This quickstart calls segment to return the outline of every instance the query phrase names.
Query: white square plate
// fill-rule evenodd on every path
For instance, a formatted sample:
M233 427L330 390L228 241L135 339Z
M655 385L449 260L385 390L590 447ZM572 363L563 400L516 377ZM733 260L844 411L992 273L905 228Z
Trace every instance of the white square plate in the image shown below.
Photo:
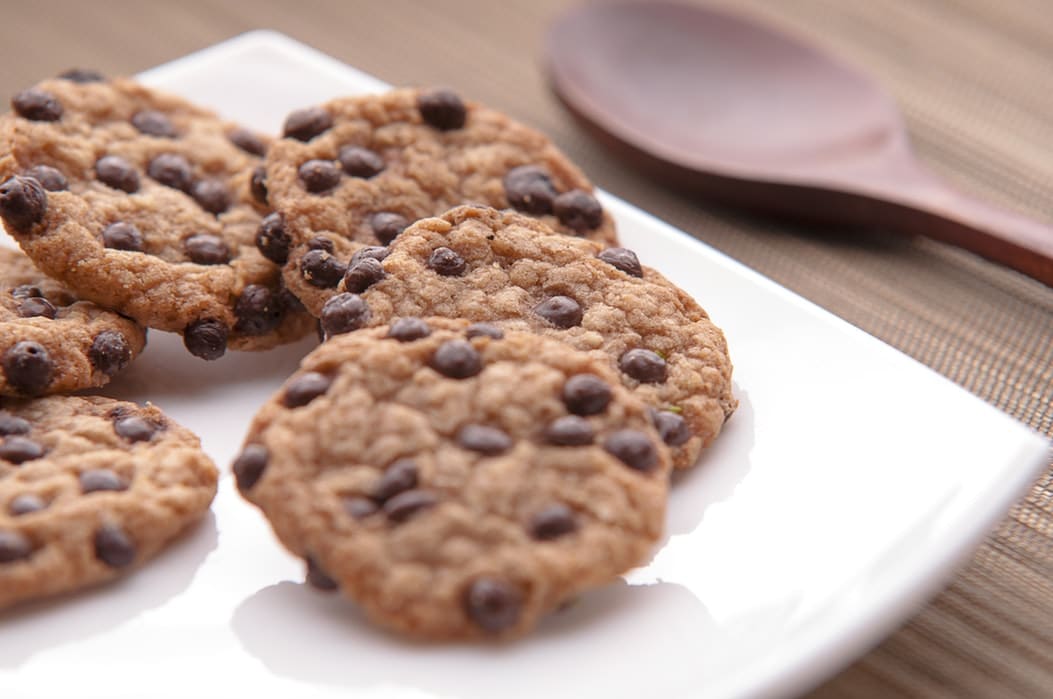
M422 646L404 642L368 627L350 604L301 586L302 565L280 549L262 517L236 495L227 467L256 408L293 369L312 341L260 355L231 353L213 364L191 358L175 336L152 332L146 355L103 394L153 402L197 433L225 474L210 518L152 564L117 584L0 614L0 696L7 698L278 697L610 697L769 697L790 695L813 685L880 639L937 589L1047 463L1045 440L928 369L708 247L620 200L604 195L627 245L698 299L728 335L741 407L699 468L683 477L673 490L666 538L649 564L546 621L534 636L508 646ZM280 35L257 31L148 72L144 81L187 96L258 129L277 132L287 111L341 95L382 89L384 84Z

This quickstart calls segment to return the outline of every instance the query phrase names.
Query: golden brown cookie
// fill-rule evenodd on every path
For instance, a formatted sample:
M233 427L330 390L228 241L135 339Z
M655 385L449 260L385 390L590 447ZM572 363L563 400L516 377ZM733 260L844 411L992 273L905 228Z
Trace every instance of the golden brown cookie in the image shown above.
M279 269L259 253L254 244L257 226L269 210L253 196L253 177L269 142L181 99L124 79L83 81L71 79L50 79L13 97L11 113L0 118L0 213L9 232L43 271L67 285L81 297L118 311L149 327L181 333L190 352L206 359L218 358L228 347L247 350L264 349L303 337L313 324L281 285Z
M133 321L89 302L80 300L61 285L38 271L23 253L0 246L0 395L17 397L69 392L85 388L104 385L142 351L145 345L145 330Z
M387 245L411 222L465 203L516 209L544 221L558 232L616 245L613 220L594 197L591 182L544 136L491 109L462 99L450 90L397 89L383 94L344 98L292 113L285 122L284 135L268 152L266 188L269 202L277 211L262 225L257 243L265 256L283 265L287 287L315 314L332 294L352 254L365 245Z
M338 336L316 349L256 417L233 468L241 493L263 510L284 545L307 561L309 583L341 591L359 603L373 621L412 636L442 639L513 637L529 631L542 616L585 590L607 583L645 560L662 532L670 468L669 456L641 403L624 388L605 360L544 337L445 319L401 318L390 325Z
M413 224L390 245L382 259L362 256L350 266L337 294L324 305L321 315L322 327L329 336L405 316L440 316L498 323L503 328L539 332L607 359L637 396L654 409L655 423L672 450L676 468L693 466L702 448L712 443L737 404L731 388L732 366L723 334L693 299L652 269L641 265L633 252L623 248L604 248L590 241L553 234L544 223L518 214L467 206Z
M4 400L0 414L0 608L92 585L122 575L152 557L180 532L205 514L216 491L217 473L212 461L201 451L197 437L162 414L157 408L99 397L54 397L20 401Z

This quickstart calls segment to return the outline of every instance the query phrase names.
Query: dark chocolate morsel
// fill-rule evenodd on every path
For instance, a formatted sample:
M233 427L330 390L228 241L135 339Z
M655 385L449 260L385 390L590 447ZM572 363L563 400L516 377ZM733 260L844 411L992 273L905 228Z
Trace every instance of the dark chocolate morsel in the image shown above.
M12 516L16 517L44 510L49 505L40 497L31 493L24 493L12 499L8 507L8 513Z
M397 319L391 323L387 336L402 342L408 342L418 340L426 337L430 335L432 331L430 327L423 319L416 317L407 317Z
M584 312L579 303L570 297L558 295L549 298L536 305L533 310L539 316L558 328L565 329L580 325L582 321Z
M316 398L326 393L332 382L332 378L316 372L305 372L294 377L287 384L283 396L283 405L289 408L296 408L307 405Z
M488 323L474 323L467 328L466 335L469 339L476 337L488 337L497 340L504 339L504 333L500 328Z
M230 207L231 201L229 192L225 183L215 179L203 179L194 183L191 190L191 195L201 208L214 215L218 215L226 211Z
M320 107L312 107L304 109L297 110L289 114L284 123L283 132L284 137L290 137L300 141L307 142L329 129L332 125L332 118L330 114Z
M333 241L329 238L324 236L314 236L306 242L306 247L311 250L322 250L329 253L333 253L335 248Z
M43 186L45 190L52 192L59 191L64 191L68 189L68 181L61 171L53 167L46 165L36 165L26 170L24 175L35 179Z
M283 265L287 262L291 242L291 238L285 227L285 222L280 213L274 212L263 218L256 235L255 242L256 246L264 257L277 264Z
M326 336L330 337L356 330L364 326L369 321L371 313L367 303L359 295L345 292L336 295L327 300L323 306L320 315L321 327Z
M15 175L0 184L0 217L16 232L26 232L44 219L48 207L46 190L39 181L31 177L23 177Z
M438 497L432 492L421 489L405 490L384 502L383 509L388 520L395 523L405 522L423 510L438 505Z
M424 122L442 131L458 129L464 126L467 116L467 108L457 93L447 89L433 89L421 93L418 98L418 108Z
M94 550L96 558L103 563L113 568L123 568L134 562L136 555L136 548L134 542L122 528L115 524L104 524L96 532L94 538Z
M144 239L138 228L133 224L121 221L117 221L106 226L102 233L103 245L107 248L118 250L137 252L142 252L144 248Z
M249 186L251 195L259 203L266 205L268 202L268 193L266 183L266 171L264 166L257 166L251 174Z
M598 228L603 221L603 210L597 199L590 194L581 190L573 190L557 195L552 203L553 212L562 224L575 231L581 232Z
M367 257L356 262L349 264L344 279L344 286L347 291L354 293L361 293L374 284L383 279L386 275L381 262L373 258Z
M651 440L645 433L631 429L621 429L609 435L603 442L603 448L632 469L645 472L650 471L656 464L658 460L658 452Z
M114 421L114 430L117 435L133 443L143 441L150 441L159 429L159 426L153 422L135 415L124 415L117 417Z
M97 179L107 186L130 193L136 193L140 186L139 173L128 161L119 156L108 155L99 159L95 164L95 171Z
M600 252L597 257L602 261L634 277L643 277L642 267L635 253L627 248L616 248L608 248Z
M32 427L29 421L5 411L0 411L0 436L17 435L25 434L31 431Z
M243 492L250 490L261 478L267 466L269 459L269 453L266 447L260 444L248 444L232 464L232 469L238 489Z
M342 263L328 251L319 249L314 249L309 251L302 257L300 265L303 278L311 285L320 288L331 288L337 286L346 272L346 266Z
M334 162L327 160L313 159L305 162L298 169L299 178L308 192L317 194L331 190L339 184L341 176L341 170Z
M473 581L466 591L464 602L466 615L478 626L488 633L499 633L516 625L520 617L523 601L523 596L519 589L501 578L481 577Z
M619 368L630 377L642 383L663 383L667 377L667 364L661 356L651 350L636 348L626 352L619 358Z
M531 536L536 539L545 541L552 540L573 532L579 527L574 511L565 505L560 503L547 506L535 513L531 519L529 529Z
M10 293L14 298L19 299L34 297L42 297L44 292L38 287L31 284L23 284L11 289Z
M372 215L369 220L370 227L380 243L384 245L390 244L409 224L408 220L403 216L399 214L391 212L379 212Z
M119 332L112 330L104 330L96 336L88 353L88 357L94 368L108 376L113 376L125 367L132 360L132 351L125 337Z
M367 246L360 249L353 254L349 262L350 267L366 259L374 259L380 263L387 257L390 252L389 248L382 246Z
M193 355L206 360L215 360L222 356L226 351L229 329L222 321L210 319L204 319L193 322L184 329L184 344L188 351Z
M175 138L177 134L175 127L167 115L162 112L155 110L143 110L138 112L131 117L131 124L141 133L150 136L162 138Z
M415 488L418 483L418 469L416 464L411 458L401 458L390 464L385 470L370 493L371 498L376 502L383 503L398 494Z
M251 284L245 287L235 305L234 312L236 319L234 330L244 335L255 336L266 334L279 326L283 314L284 308L281 297L262 285Z
M45 453L45 449L37 442L27 437L17 435L13 435L5 438L0 444L0 459L14 464L19 464L42 457Z
M592 444L594 437L594 431L591 424L584 418L577 415L567 415L556 419L547 425L544 432L545 439L548 443L559 446L580 446Z
M0 564L4 564L22 560L29 557L33 551L31 542L26 536L17 531L0 529Z
M109 469L102 468L82 472L79 476L79 480L81 492L85 494L102 491L123 491L128 489L128 484L123 481L118 474Z
M651 410L652 421L665 444L672 446L680 446L689 440L692 435L692 431L683 416L671 411L663 411Z
M71 68L59 74L58 78L81 84L97 82L103 82L107 79L101 72L91 69L75 68Z
M344 509L353 519L363 519L377 512L379 509L378 505L371 499L359 496L353 496L344 499Z
M427 266L443 276L459 276L463 275L467 267L466 262L460 254L447 247L437 247L430 255L427 261Z
M265 142L256 133L244 128L238 127L228 133L228 139L236 146L249 154L261 157L265 156L267 148Z
M483 365L482 357L468 341L452 340L444 343L438 347L431 360L431 365L433 369L450 378L463 379L474 376L482 371Z
M306 559L306 572L305 579L307 583L318 590L327 591L333 591L338 589L338 583L327 574L319 565L313 557L309 556Z
M11 101L12 109L21 117L34 121L57 121L62 117L63 109L61 102L51 93L38 88L29 88L16 94Z
M19 316L24 318L39 317L45 317L49 319L54 319L56 315L56 310L54 306L44 298L40 297L29 297L22 300L18 306L18 312Z
M530 165L524 165L509 170L503 179L503 187L510 206L517 210L534 215L543 215L552 213L553 201L557 195L555 188L548 173L538 166Z
M457 435L458 444L465 449L478 452L488 456L499 455L512 447L512 441L508 434L502 430L491 426L476 424L469 424L461 428Z
M382 157L374 151L359 146L345 146L340 150L338 158L345 172L350 176L364 178L370 178L380 173L385 167L385 163Z
M190 236L184 240L184 249L190 261L202 265L212 265L225 264L230 261L230 250L222 238L216 235L200 233Z
M184 156L173 153L162 153L153 158L147 166L147 174L161 184L188 193L193 182L193 175L190 163Z
M38 343L31 341L21 341L9 348L2 357L2 369L9 385L21 393L32 396L42 393L50 383L54 373L54 363L46 349Z

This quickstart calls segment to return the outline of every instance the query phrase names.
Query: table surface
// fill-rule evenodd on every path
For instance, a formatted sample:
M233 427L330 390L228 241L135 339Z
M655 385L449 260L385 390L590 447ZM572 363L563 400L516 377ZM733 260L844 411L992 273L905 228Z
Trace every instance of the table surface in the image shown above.
M0 22L3 63L0 93L7 94L71 66L95 67L111 75L132 74L254 28L274 28L393 84L446 84L546 132L602 187L656 214L915 358L1043 434L1053 435L1053 289L960 251L926 240L900 238L882 231L812 230L728 210L662 188L622 166L575 126L548 90L541 71L541 41L546 24L571 3L561 0L485 3L470 0L357 2L321 0L306 3L184 0L178 3L21 3ZM1053 224L1053 29L1047 0L885 0L877 4L828 0L741 0L720 3L801 35L869 72L895 96L904 111L917 153L933 170L966 192ZM882 644L809 695L813 697L1038 697L1053 694L1053 471L1045 473L941 594Z

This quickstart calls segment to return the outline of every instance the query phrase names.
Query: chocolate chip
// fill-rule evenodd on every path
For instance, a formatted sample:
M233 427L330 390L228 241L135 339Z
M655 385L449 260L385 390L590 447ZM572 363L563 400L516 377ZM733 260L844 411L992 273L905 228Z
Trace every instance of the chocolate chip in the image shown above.
M465 125L467 114L467 108L457 93L447 89L434 89L421 93L418 99L418 108L424 122L442 131L458 129Z
M645 472L651 470L656 464L658 460L658 453L650 438L645 433L632 429L621 429L609 435L603 442L603 448L632 469Z
M27 395L37 395L44 391L50 382L54 372L54 364L47 350L38 343L30 341L20 341L7 350L3 357L2 368L8 382L15 390Z
M683 416L674 412L651 410L652 421L664 443L670 446L680 446L689 440L692 435L692 431Z
M585 418L575 415L569 415L558 418L546 426L544 433L545 440L549 443L559 446L580 446L592 444L594 437L594 431L590 423Z
M31 177L35 179L48 191L63 191L68 189L68 181L61 171L53 167L46 165L37 165L30 168L24 173L26 177Z
M338 166L330 160L313 159L305 162L298 168L298 175L305 188L308 192L317 194L331 190L339 184L341 172Z
M21 516L44 510L48 505L43 499L36 495L31 493L24 493L13 498L8 507L8 511L11 516Z
M466 335L469 339L477 337L488 337L497 340L504 339L504 332L495 326L487 323L474 323L467 328Z
M103 245L107 248L126 251L142 252L144 248L144 239L140 231L135 225L121 221L109 224L103 231L102 236Z
M43 297L43 292L39 287L29 284L23 284L11 289L10 294L16 299L20 299L34 297Z
M415 317L406 317L398 319L391 323L387 336L402 342L408 342L418 340L429 336L432 332L430 326L422 319Z
M488 577L483 577L475 579L465 593L464 605L466 614L477 626L489 633L499 633L516 625L519 620L523 603L523 596L519 589L504 580Z
M86 494L101 491L122 491L127 490L129 486L113 470L102 468L104 469L96 469L83 472L79 475L79 481L82 493Z
M258 229L255 240L256 246L264 257L277 264L282 265L287 262L291 242L291 238L285 227L285 222L280 213L275 212L266 216L262 221Z
M184 156L173 153L162 153L151 160L147 168L147 174L161 184L183 192L189 191L193 181L193 176L190 163Z
M193 235L184 240L184 249L187 256L192 262L203 265L227 264L230 260L230 251L223 239L215 235L202 233Z
M458 444L465 449L478 452L488 456L499 455L512 447L512 441L508 434L497 428L489 426L476 424L470 424L461 428L457 435Z
M418 467L412 459L403 458L397 460L388 466L370 493L372 499L377 502L382 503L403 492L415 488L418 483Z
M402 523L408 520L423 510L435 506L438 502L438 497L430 491L419 489L405 491L391 498L384 503L383 510L388 520L395 523Z
M332 382L332 378L316 372L305 372L295 377L288 382L283 395L283 405L289 408L296 408L307 405L316 398L326 393Z
M229 329L222 321L210 319L204 319L193 322L185 328L183 338L185 347L193 355L206 360L215 360L222 356L226 350Z
M104 75L98 71L90 69L76 68L72 68L61 73L56 77L76 83L83 84L98 82L104 82L106 79Z
M108 155L99 159L95 164L95 171L97 179L107 186L130 193L136 193L140 186L139 174L129 162L120 156Z
M143 110L138 112L131 117L131 124L141 133L150 136L162 138L175 138L177 134L175 127L167 115L157 110Z
M307 242L306 247L311 250L323 250L329 253L334 253L334 243L330 238L323 236L314 236Z
M191 195L201 208L210 213L218 215L228 210L231 203L230 195L226 186L222 181L213 179L203 179L193 183Z
M266 184L266 171L264 166L258 166L252 172L250 179L250 192L255 200L260 203L266 205L268 202L268 192Z
M254 284L246 286L235 304L234 312L236 317L234 328L236 332L246 335L253 336L263 335L277 328L281 321L284 309L280 296L263 286Z
M663 383L667 377L667 365L664 359L656 353L650 350L639 348L626 351L619 359L619 366L622 371L632 378L643 383Z
M243 492L250 490L261 478L268 464L269 454L267 448L260 444L248 444L233 463L232 468L238 489Z
M305 578L306 582L316 589L324 591L332 591L338 589L338 583L327 574L318 564L313 557L309 556L306 559L306 573Z
M20 116L29 120L50 122L59 120L63 113L63 106L54 95L44 90L37 88L29 88L18 93L12 98L11 103L13 110Z
M15 464L19 464L42 457L45 453L43 446L33 440L23 436L14 435L6 437L0 445L0 459Z
M346 272L346 266L327 251L315 249L307 252L301 260L301 274L306 281L313 286L320 288L331 288L337 286Z
M562 399L568 410L572 413L579 415L590 415L602 413L606 409L612 398L612 392L610 387L603 379L593 374L584 373L572 376L565 382L562 392Z
M32 552L32 545L28 538L24 535L16 531L0 529L0 564L10 563L28 558Z
M3 410L0 414L0 436L19 435L28 433L31 429L31 424L27 420L13 415Z
M359 329L368 323L371 313L367 303L358 295L345 292L334 296L327 300L323 306L320 315L321 326L326 336L330 337Z
M388 256L390 252L389 248L381 246L367 246L360 249L353 254L349 262L350 267L366 259L374 259L381 263Z
M283 135L300 141L307 142L329 129L332 125L332 118L330 114L320 107L311 107L305 109L297 110L289 114L285 121L283 129Z
M117 418L114 422L114 430L117 435L133 443L150 441L159 429L159 426L153 422L136 415L127 415Z
M386 275L381 262L372 258L365 258L353 264L349 264L344 279L344 286L347 291L355 293L361 293L374 284L383 279Z
M47 194L42 184L36 178L16 176L11 177L0 185L0 217L17 232L25 232L43 220L47 211Z
M546 507L535 513L531 519L529 528L530 534L533 538L540 540L552 540L573 532L579 527L574 511L565 505L558 503Z
M267 148L265 142L255 133L247 129L238 127L228 133L228 139L236 146L249 154L261 157L265 156Z
M574 230L580 232L595 229L603 223L603 210L597 199L589 193L576 189L557 195L552 203L553 211L561 223Z
M391 212L379 212L372 215L369 220L371 229L381 244L386 245L390 244L409 224L408 220L404 216Z
M94 550L96 558L112 568L120 568L128 566L135 560L136 554L135 544L122 528L115 524L104 524L96 532L94 538Z
M453 250L447 247L439 247L432 252L427 261L427 266L443 276L460 276L464 274L467 266L463 257Z
M643 277L642 267L635 253L627 248L614 248L607 248L598 254L598 258L602 261L634 277Z
M432 357L431 366L440 373L450 378L463 379L476 375L482 371L483 363L481 356L472 345L465 341L451 340L440 345Z
M553 201L557 195L556 190L548 173L538 166L530 165L525 165L514 168L506 173L503 182L506 197L510 205L517 210L535 215L543 215L552 213L553 207Z
M568 296L553 296L535 306L533 310L538 315L556 327L564 329L580 325L583 318L583 310L578 302Z
M338 158L345 172L349 175L354 177L371 178L385 169L385 163L382 157L374 151L358 146L345 146L340 150Z
M112 330L104 330L96 336L88 353L89 360L96 370L100 371L108 376L113 376L125 367L132 360L132 351L125 337L119 332Z
M18 312L19 316L24 318L39 317L45 317L49 319L54 319L56 314L56 309L50 302L43 298L37 297L30 297L22 300L18 306Z
M355 496L344 499L344 509L353 519L363 519L377 512L379 508L375 502L368 498Z

